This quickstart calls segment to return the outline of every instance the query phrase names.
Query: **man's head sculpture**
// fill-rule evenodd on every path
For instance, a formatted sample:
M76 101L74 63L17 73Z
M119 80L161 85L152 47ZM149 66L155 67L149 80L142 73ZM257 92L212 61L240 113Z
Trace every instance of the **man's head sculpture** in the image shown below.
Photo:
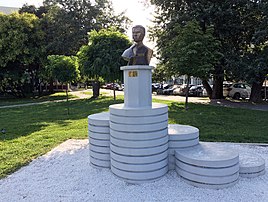
M144 45L142 41L143 41L145 34L145 29L144 27L140 25L137 25L132 28L132 36L135 43L129 48L125 50L123 54L122 55L123 58L128 61L128 65L149 65L153 52L151 49Z

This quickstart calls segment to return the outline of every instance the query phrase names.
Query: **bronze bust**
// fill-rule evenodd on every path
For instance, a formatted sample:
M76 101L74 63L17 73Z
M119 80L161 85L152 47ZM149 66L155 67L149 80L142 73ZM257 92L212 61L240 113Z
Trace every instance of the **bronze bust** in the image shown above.
M122 55L123 58L128 61L128 65L149 65L153 52L151 49L144 45L142 41L143 41L145 34L145 29L144 27L140 25L137 25L132 28L132 36L135 43L129 48L124 51Z

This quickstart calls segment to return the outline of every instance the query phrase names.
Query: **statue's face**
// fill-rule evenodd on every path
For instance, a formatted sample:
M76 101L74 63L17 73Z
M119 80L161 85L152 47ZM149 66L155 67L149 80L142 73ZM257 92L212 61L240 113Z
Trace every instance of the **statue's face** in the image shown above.
M133 28L132 31L132 36L134 41L137 42L141 42L143 40L144 36L143 30L141 28L137 27L135 28Z

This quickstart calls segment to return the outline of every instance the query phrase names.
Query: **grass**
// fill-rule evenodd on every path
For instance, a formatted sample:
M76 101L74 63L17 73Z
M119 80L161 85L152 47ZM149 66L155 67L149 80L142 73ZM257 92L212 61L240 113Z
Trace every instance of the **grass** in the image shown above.
M87 115L97 113L108 110L109 105L123 102L123 96L118 96L115 102L112 97L101 97L95 100L78 100L70 101L70 115L67 115L66 102L54 103L49 103L36 106L19 107L6 109L1 109L0 118L0 128L6 128L6 134L0 133L0 178L4 177L20 168L39 156L49 151L54 147L66 140L72 138L87 138ZM253 142L257 142L268 143L268 135L267 137L268 125L264 122L268 120L268 112L248 110L246 109L236 109L197 104L189 104L189 112L183 109L183 103L178 103L170 101L155 100L158 102L165 103L169 105L169 123L175 123L192 125L200 128L200 140L207 141Z
M52 94L43 96L41 97L36 96L32 97L20 98L21 99L15 98L0 98L0 106L12 105L23 104L37 102L51 101L58 100L65 100L66 98L66 93L64 92L59 92ZM74 98L78 98L77 96L71 95L69 92L69 99Z

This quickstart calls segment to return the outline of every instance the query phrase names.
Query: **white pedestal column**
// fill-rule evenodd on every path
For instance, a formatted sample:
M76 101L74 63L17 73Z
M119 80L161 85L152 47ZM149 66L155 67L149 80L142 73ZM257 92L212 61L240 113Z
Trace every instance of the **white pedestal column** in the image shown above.
M134 65L132 66L124 66L120 68L120 69L124 71L124 107L127 108L144 108L149 107L149 109L152 105L152 87L151 83L152 77L152 69L155 67L144 65Z

